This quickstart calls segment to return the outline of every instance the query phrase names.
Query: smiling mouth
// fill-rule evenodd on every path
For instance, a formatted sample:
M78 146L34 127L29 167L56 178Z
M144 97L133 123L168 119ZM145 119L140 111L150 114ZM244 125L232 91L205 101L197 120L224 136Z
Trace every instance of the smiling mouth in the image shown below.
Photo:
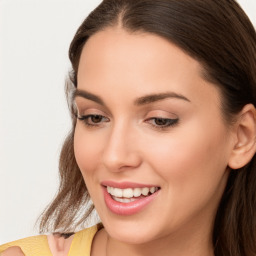
M126 188L124 189L107 186L107 192L111 195L112 199L118 202L123 203L128 203L136 201L136 200L148 197L157 192L160 188L161 187L153 187L133 188Z

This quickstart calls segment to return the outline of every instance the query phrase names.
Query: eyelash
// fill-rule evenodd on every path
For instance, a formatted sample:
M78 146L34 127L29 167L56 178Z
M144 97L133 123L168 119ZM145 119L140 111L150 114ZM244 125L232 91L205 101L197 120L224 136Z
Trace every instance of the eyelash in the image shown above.
M102 119L106 119L107 121L105 122L109 122L109 120L109 119L101 115L87 115L83 116L80 116L82 117L77 116L77 119L81 121L87 126L91 127L95 127L99 126L100 122L101 124ZM93 118L95 118L96 117L101 119L99 122L94 122L93 124L92 119ZM91 123L88 121L91 120Z
M147 119L146 122L152 125L154 128L162 130L167 129L170 127L177 125L179 120L177 117L177 119L173 119L157 117L154 117ZM109 122L109 119L101 115L86 115L84 116L80 116L82 117L77 116L77 119L83 122L86 126L91 127L97 127L101 124L104 119L105 121L103 122ZM101 119L97 122L93 122L92 119L92 118L96 118L94 117L99 118ZM163 123L165 124L157 124L159 121ZM152 122L153 120L153 124Z
M166 129L167 129L174 126L178 124L179 119L178 118L176 119L165 118L157 117L154 117L147 119L146 122L149 123L154 126L154 128L163 130ZM164 122L166 124L159 125L161 124L156 124L156 121ZM151 121L155 122L154 123L154 124L150 122Z

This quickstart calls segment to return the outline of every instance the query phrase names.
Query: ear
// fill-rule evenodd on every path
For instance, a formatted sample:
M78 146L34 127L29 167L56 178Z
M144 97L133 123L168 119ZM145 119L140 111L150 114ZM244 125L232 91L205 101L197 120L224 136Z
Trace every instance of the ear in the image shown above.
M241 168L250 162L256 151L256 112L255 107L251 104L246 104L243 108L238 115L237 120L235 126L235 136L234 145L230 157L228 164L231 169L237 169Z

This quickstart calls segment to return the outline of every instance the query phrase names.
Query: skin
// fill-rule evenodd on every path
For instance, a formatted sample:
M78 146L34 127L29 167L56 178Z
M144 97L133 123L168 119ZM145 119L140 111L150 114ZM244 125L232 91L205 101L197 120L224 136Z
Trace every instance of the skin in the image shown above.
M12 246L14 247L11 247L7 249L2 253L1 252L1 256L24 256L24 254L21 249L21 248L17 246Z
M200 64L171 43L155 35L145 33L130 34L119 27L107 29L92 36L86 44L83 50L79 67L78 80L78 89L95 94L103 100L105 105L78 96L75 100L79 117L86 115L100 115L105 117L77 121L74 146L77 162L81 170L90 194L105 227L96 234L93 241L91 256L119 255L126 256L160 255L186 256L213 256L212 236L213 222L219 202L224 190L230 169L239 169L248 163L256 152L256 111L252 104L245 105L231 125L224 121L220 106L221 96L216 86L204 80ZM140 212L129 216L119 216L110 212L105 204L100 183L105 180L112 180L118 182L126 181L156 185L162 187L155 200ZM54 256L67 255L74 236L65 240L52 235L47 238ZM172 97L145 104L138 104L145 95L164 93L174 92L180 97ZM12 247L3 252L1 256L25 255L19 247ZM158 118L179 120L173 126L162 128Z
M77 120L74 141L75 155L91 197L104 225L105 229L96 235L93 246L92 255L130 255L191 255L213 255L212 240L213 223L217 208L225 187L229 172L228 166L236 140L234 134L234 129L224 121L220 106L221 96L216 86L208 82L203 78L201 65L169 41L155 35L144 33L129 33L119 27L106 29L93 35L84 46L79 64L78 77L78 89L96 95L104 101L104 105L79 96L75 100L79 117L87 115L102 115L102 119ZM112 213L105 204L101 184L104 180L112 180L118 182L128 181L145 184L153 184L162 188L155 200L140 212L129 216L120 216ZM171 92L184 96L188 100L172 97L142 105L134 104L135 99L151 94L157 94ZM169 127L161 128L155 118L178 119L178 123Z

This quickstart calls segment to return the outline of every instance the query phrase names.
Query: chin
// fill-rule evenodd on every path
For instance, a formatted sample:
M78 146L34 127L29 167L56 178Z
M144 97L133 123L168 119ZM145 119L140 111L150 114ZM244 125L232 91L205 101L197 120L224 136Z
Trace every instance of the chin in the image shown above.
M150 236L148 232L136 232L138 233L123 231L122 230L118 231L111 230L111 232L109 235L114 239L124 243L137 245L140 244L140 245L143 244L147 243L150 241L154 240L152 233Z
M103 219L103 224L106 230L110 237L121 242L131 244L143 244L156 239L158 235L157 228L152 225L145 224L143 221L141 222L137 220L133 219L134 220L124 221L119 220L111 221L107 221L105 225Z

